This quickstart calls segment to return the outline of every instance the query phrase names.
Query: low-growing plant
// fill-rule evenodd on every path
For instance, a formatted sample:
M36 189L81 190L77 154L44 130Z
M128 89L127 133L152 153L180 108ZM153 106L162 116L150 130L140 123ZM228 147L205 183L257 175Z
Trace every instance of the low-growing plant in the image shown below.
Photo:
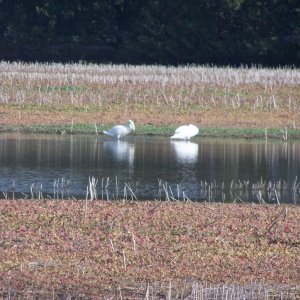
M138 283L153 286L159 281L165 286L172 283L172 293L185 282L193 284L207 282L213 285L220 284L246 286L253 282L263 282L267 285L277 286L278 291L283 284L289 289L299 283L299 206L265 205L209 204L158 202L133 202L87 201L60 201L2 200L0 204L1 212L0 220L1 236L0 290L3 295L10 291L11 295L25 294L29 291L43 291L48 294L55 290L55 294L69 293L83 294L89 298L121 289L124 293L133 292Z

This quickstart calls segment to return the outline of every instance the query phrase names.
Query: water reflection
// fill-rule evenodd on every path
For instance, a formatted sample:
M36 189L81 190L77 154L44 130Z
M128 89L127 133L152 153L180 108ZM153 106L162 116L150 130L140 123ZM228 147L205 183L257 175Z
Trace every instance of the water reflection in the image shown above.
M110 199L173 199L238 202L299 203L299 189L298 176L300 165L300 145L298 141L284 142L280 140L266 142L262 140L255 141L205 138L195 137L192 142L186 141L172 141L165 137L132 137L122 141L109 139L102 136L80 135L58 135L10 134L0 134L0 188L1 198L6 197L11 198L13 191L20 198L25 195L29 198L33 197L71 198L85 198L87 186L91 177L98 179L97 189L99 198Z
M103 146L104 150L111 154L113 160L120 162L124 162L128 163L129 166L133 166L134 162L134 150L135 144L131 142L122 140L111 140L103 142Z
M172 145L176 155L177 161L180 163L196 163L198 160L198 144L193 142L187 141L171 141L171 145Z

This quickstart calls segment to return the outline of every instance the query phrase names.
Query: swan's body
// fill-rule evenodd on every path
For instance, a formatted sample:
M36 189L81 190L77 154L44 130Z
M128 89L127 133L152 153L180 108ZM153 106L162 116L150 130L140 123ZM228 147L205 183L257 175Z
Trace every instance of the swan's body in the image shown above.
M108 131L103 131L103 133L107 135L115 138L120 139L124 136L128 135L131 132L135 130L135 126L133 122L134 121L128 120L126 124L127 125L117 125L113 127Z
M185 125L181 126L175 130L175 131L174 135L169 138L173 139L184 139L188 140L198 134L199 130L195 125L189 124L190 125Z

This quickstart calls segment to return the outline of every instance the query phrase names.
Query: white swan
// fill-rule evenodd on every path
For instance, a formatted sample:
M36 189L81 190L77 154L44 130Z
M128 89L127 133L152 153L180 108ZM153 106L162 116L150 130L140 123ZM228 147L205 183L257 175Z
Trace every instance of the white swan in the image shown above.
M109 136L114 137L118 139L120 139L124 136L128 135L131 132L135 130L135 126L133 122L134 121L128 120L126 124L127 125L117 125L113 127L107 131L103 131L103 133Z
M178 139L184 139L188 140L192 137L193 137L198 134L199 130L195 125L189 124L190 125L185 125L181 126L175 130L175 134L169 138Z

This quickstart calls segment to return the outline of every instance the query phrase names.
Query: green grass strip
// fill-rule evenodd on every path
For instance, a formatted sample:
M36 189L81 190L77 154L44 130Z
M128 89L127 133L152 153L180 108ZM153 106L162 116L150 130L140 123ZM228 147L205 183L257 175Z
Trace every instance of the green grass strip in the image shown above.
M268 139L283 139L283 130L279 129L268 129L260 128L262 129L252 128L199 128L199 136L216 137L245 138L265 138L267 133ZM96 134L95 124L74 124L72 127L71 124L56 124L54 125L39 125L17 126L12 126L4 125L0 126L0 132L15 132L38 133L46 133L69 134L73 133ZM173 134L176 128L175 126L163 126L146 125L142 126L136 126L136 130L131 135L152 135L169 136ZM300 139L300 130L287 129L287 139ZM98 134L101 134L103 130L109 129L112 125L97 125L97 130Z

